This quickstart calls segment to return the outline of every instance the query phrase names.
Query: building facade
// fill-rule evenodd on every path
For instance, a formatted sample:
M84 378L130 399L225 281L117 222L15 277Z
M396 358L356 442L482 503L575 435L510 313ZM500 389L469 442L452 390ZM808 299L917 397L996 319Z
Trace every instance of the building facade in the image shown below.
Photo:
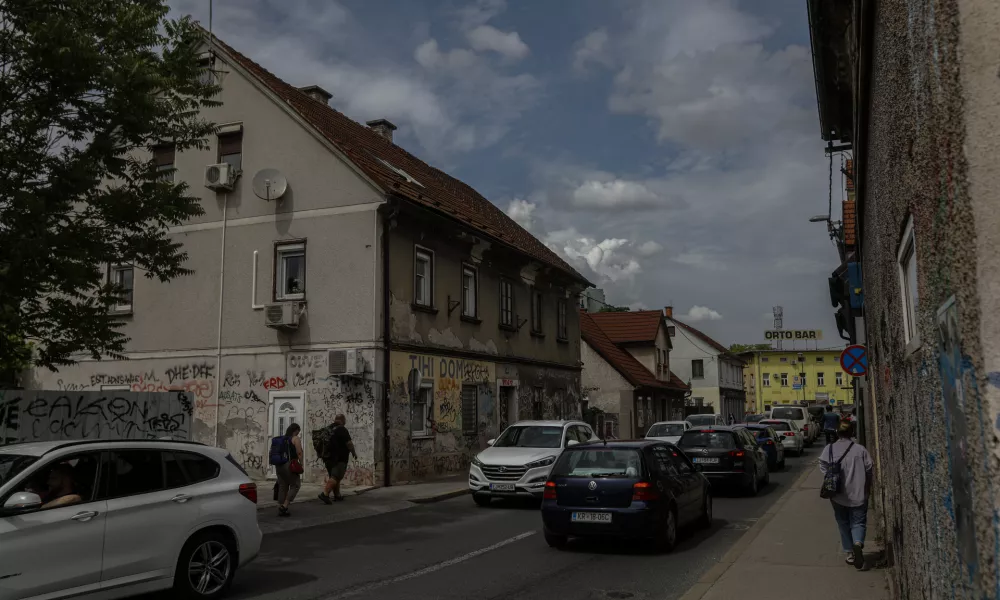
M746 392L744 388L744 370L742 360L721 344L699 330L674 318L671 307L666 307L663 313L666 319L668 333L674 349L673 372L691 387L690 406L708 409L698 411L720 414L727 418L731 414L736 420L741 420L746 410Z
M853 312L864 321L847 334L868 349L869 371L864 387L865 442L876 459L875 515L868 534L885 544L894 598L996 598L1000 587L1000 439L996 433L1000 419L1000 293L1000 216L995 195L1000 174L997 50L1000 46L1000 4L990 0L812 2L808 3L822 142L831 150L852 152L856 210L856 253L842 257L844 267L860 265L860 306Z
M690 389L670 370L670 340L663 317L658 311L612 312L593 314L581 310L580 321L582 341L581 356L583 363L582 384L587 410L586 419L603 437L625 439L641 438L653 423L664 420L679 420L685 417L684 402Z
M760 414L777 404L829 404L838 409L845 407L845 411L854 406L852 377L844 372L840 365L839 359L842 349L823 350L763 350L740 353L744 363L744 382L746 387L748 409Z
M326 473L311 447L312 432L344 413L358 453L345 478L350 485L375 485L459 472L504 424L523 415L580 416L579 333L576 301L587 280L470 187L425 163L392 143L392 124L382 119L363 127L327 105L331 95L316 86L294 88L216 38L205 65L221 84L220 103L205 114L220 127L206 149L175 153L169 147L157 148L152 157L168 177L188 183L191 194L199 195L205 214L168 231L183 247L193 274L165 283L146 279L136 266L111 265L108 276L129 284L132 298L118 310L129 339L125 361L87 359L56 373L38 369L26 375L27 388L72 391L88 390L183 391L194 403L191 438L225 448L256 479L268 478L267 442L294 421L304 428L305 481L321 481ZM283 194L270 184L281 179L288 182Z

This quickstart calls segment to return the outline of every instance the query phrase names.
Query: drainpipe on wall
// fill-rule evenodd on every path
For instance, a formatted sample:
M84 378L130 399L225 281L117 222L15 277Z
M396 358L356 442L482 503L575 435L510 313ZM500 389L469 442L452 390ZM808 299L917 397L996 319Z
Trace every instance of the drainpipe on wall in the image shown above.
M218 316L217 351L215 410L214 445L219 446L219 428L220 410L221 374L222 338L224 287L227 220L228 194L223 194L224 199L221 240L220 277L219 307Z
M382 211L382 236L381 244L382 260L382 269L383 341L384 349L382 399L383 425L383 449L384 479L383 484L386 488L391 486L390 433L390 398L391 388L390 384L391 370L390 366L391 354L391 324L390 305L391 301L390 278L390 254L389 233L392 227L392 222L398 211L391 197L386 205L389 209Z

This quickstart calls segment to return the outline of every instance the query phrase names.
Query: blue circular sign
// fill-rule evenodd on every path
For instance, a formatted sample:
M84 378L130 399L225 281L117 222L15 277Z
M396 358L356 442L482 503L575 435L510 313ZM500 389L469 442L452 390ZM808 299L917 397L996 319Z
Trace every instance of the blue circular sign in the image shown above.
M853 376L858 377L863 376L867 373L868 365L867 352L865 346L861 345L850 345L842 353L840 359L840 363L844 371Z

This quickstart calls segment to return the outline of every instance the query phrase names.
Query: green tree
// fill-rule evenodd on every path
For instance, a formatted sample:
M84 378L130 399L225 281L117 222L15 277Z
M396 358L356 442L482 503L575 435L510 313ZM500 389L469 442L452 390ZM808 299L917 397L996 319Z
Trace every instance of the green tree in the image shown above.
M735 354L748 351L769 350L773 347L769 344L765 343L751 344L744 344L734 343L729 347L729 351Z
M201 108L219 104L211 99L220 89L199 59L206 32L188 18L168 21L165 0L0 0L0 331L0 376L24 367L26 362L52 369L72 363L75 353L120 358L129 339L121 332L122 320L108 313L121 302L124 290L108 280L108 264L130 264L148 277L164 282L188 273L181 244L167 237L167 229L204 212L184 183L163 180L149 156L156 145L172 143L177 151L204 147L215 126L201 116Z
M630 308L626 306L616 306L608 304L604 304L598 312L630 312Z

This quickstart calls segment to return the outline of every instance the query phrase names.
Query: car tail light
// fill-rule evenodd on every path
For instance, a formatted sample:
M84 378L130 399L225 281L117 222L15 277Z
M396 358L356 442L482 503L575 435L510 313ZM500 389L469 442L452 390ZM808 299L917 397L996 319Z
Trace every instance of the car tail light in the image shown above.
M543 493L543 499L549 499L553 500L557 499L556 484L551 481L547 481L545 485Z
M731 457L743 457L745 453L744 452L743 450L733 450L729 453Z
M775 444L774 443L772 440L767 440L766 443L766 445L770 446Z
M783 434L786 437L793 437L796 435L795 432L789 431L783 432Z
M240 485L238 490L240 494L255 504L258 502L257 485L254 483L245 483Z
M636 482L633 487L633 501L640 501L647 502L652 500L656 500L660 497L658 491L648 482Z

